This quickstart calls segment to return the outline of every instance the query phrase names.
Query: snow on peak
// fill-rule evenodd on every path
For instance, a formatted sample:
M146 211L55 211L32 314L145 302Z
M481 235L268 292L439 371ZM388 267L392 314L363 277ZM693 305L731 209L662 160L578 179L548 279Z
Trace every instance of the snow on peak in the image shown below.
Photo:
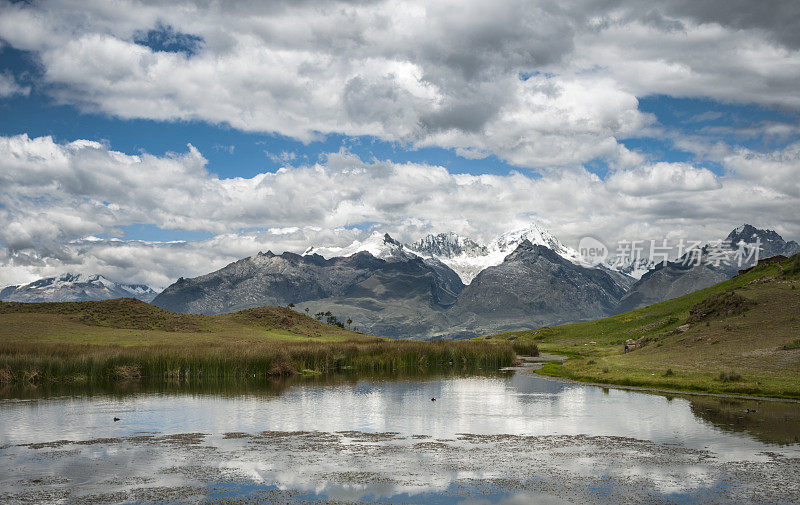
M487 267L499 265L523 242L527 240L533 244L547 247L566 259L577 264L581 264L580 257L577 251L564 245L548 231L537 223L531 222L527 226L509 231L500 235L487 245L480 244L468 238L458 236L454 233L444 233L437 235L430 235L412 244L408 248L423 257L437 259L455 271L465 284L469 284L475 276Z
M115 284L100 275L93 275L77 273L64 273L55 277L42 279L33 283L39 287L48 287L56 289L63 287L70 287L76 284L92 284L104 286L109 286Z
M547 230L537 223L531 222L526 226L502 234L486 245L481 244L452 232L428 235L409 245L404 245L385 234L377 231L362 241L357 240L347 247L309 247L302 255L319 254L328 259L335 257L346 257L364 251L378 258L385 259L405 259L414 256L418 256L426 260L437 260L455 271L465 284L469 284L475 276L487 267L499 265L526 239L533 244L547 247L571 262L583 265L581 258L577 251L563 244Z
M95 274L73 273L64 273L54 277L41 279L30 284L30 285L39 288L53 289L68 288L78 285L89 285L100 288L106 288L110 290L117 289L121 289L133 293L142 294L152 291L149 286L141 285L130 285L117 283L108 279L102 275Z
M516 229L502 234L495 239L489 244L488 248L490 252L497 252L507 255L514 251L523 241L527 240L534 245L539 245L547 247L566 259L574 263L580 263L580 254L575 250L566 246L547 230L535 222L531 222L528 226Z
M149 301L157 294L147 285L132 285L117 283L108 279L102 275L77 273L64 273L57 276L40 279L26 285L10 287L3 290L6 301L20 301L24 302L43 301L75 301L98 300L127 296L131 296Z
M486 254L486 248L469 238L463 237L451 232L436 235L430 234L407 246L411 250L421 255L442 258L452 258L462 256L481 256Z
M376 231L362 241L357 240L348 246L344 247L309 247L302 255L318 254L328 259L335 257L348 257L361 252L367 252L377 258L386 260L398 257L406 257L408 252L403 244L395 240L387 234Z

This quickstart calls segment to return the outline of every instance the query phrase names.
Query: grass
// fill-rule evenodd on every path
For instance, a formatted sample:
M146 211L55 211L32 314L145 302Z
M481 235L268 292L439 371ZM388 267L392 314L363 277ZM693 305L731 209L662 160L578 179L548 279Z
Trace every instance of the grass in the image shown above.
M118 299L101 302L24 304L0 302L0 383L37 384L57 382L92 383L160 378L179 379L220 378L252 378L353 370L375 372L407 367L425 368L438 366L498 368L512 363L516 354L511 345L499 346L482 342L429 342L383 339L324 324L290 309L271 307L247 310L220 316L174 314L133 299Z
M782 263L762 266L706 289L678 298L596 321L513 332L515 346L533 342L543 351L570 356L563 364L553 363L545 365L538 373L590 382L694 391L791 398L800 398L800 307L800 255L796 255ZM503 333L480 339L487 342L503 342L513 333ZM643 345L629 353L623 352L626 340L640 341Z
M126 298L97 302L55 303L26 303L0 302L0 342L14 342L104 344L127 346L185 343L252 342L258 343L267 340L302 341L339 341L368 338L368 336L318 322L309 317L286 308L276 307L264 307L216 316L172 313L134 299Z

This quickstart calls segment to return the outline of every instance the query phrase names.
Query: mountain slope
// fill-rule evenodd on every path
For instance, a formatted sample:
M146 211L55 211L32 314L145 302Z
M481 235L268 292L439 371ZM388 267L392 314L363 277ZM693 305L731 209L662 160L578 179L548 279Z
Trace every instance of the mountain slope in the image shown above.
M582 267L571 262L546 246L533 244L524 239L513 252L499 265L486 268L462 291L456 303L446 314L449 331L460 330L464 332L481 333L503 329L518 329L600 317L610 313L624 293L624 289L610 272L599 269Z
M642 276L622 299L614 312L619 313L680 296L708 287L736 275L739 269L752 266L752 259L740 267L734 257L741 241L746 249L754 247L758 240L762 249L759 256L763 258L781 254L787 256L800 252L800 244L794 241L787 242L778 234L771 230L761 230L746 224L733 230L719 245L726 250L725 255L727 259L716 265L708 263L709 252L712 246L708 244L704 249L701 264L696 265L689 261L670 262L666 265L660 264Z
M421 319L454 303L463 286L454 272L436 260L422 258L406 252L401 244L385 235L357 244L350 256L327 259L310 251L303 255L288 253L277 255L268 252L240 260L212 273L193 279L182 279L170 286L153 301L154 305L173 311L218 314L257 306L297 304L299 311L308 307L310 313L332 311L341 321L351 317L360 329L374 332L378 327L382 334L394 336L407 335L414 329L412 321Z
M0 291L0 300L22 302L71 302L103 300L126 297L133 297L148 302L152 300L157 293L147 285L115 283L100 275L91 275L66 273L56 277L44 278L22 286L9 286Z
M688 294L723 281L731 277L709 265L699 265L689 266L674 262L669 262L666 266L662 264L657 265L655 269L648 272L641 277L622 298L613 313L619 313Z
M318 255L302 256L291 253L276 255L269 251L234 262L219 270L193 279L182 278L168 287L153 300L152 304L170 311L206 314L219 314L259 306L284 305L309 299L316 299L342 293L345 288L368 277L385 262L366 253L360 253L351 257L326 260Z
M800 253L778 264L764 264L742 274L697 292L599 320L514 333L515 341L522 343L536 343L542 350L579 356L566 362L563 366L549 365L542 372L587 381L635 386L800 398ZM497 334L489 340L507 341L509 334ZM625 353L624 344L630 339L632 352Z

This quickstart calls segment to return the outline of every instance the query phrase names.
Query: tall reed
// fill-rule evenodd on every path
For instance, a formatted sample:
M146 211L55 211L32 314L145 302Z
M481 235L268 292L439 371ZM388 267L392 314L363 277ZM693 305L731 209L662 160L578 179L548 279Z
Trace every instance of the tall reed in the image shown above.
M359 371L382 372L407 367L464 366L486 368L497 368L511 364L515 357L514 349L509 345L477 341L433 342L376 339L371 341L319 342L277 342L199 345L159 345L135 346L11 343L0 344L0 383L94 382L148 378L244 378L289 375L305 371L332 372L350 369Z

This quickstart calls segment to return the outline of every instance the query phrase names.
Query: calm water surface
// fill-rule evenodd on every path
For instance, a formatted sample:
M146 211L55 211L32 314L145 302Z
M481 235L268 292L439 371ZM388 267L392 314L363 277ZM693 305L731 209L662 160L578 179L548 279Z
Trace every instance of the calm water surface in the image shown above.
M76 394L0 400L0 503L311 503L352 502L407 503L594 503L647 502L799 503L800 491L796 476L800 468L800 404L723 400L707 397L671 397L578 385L512 372L493 376L443 376L388 381L366 378L330 382L301 380L276 387L210 392L157 388L144 392L105 394Z

